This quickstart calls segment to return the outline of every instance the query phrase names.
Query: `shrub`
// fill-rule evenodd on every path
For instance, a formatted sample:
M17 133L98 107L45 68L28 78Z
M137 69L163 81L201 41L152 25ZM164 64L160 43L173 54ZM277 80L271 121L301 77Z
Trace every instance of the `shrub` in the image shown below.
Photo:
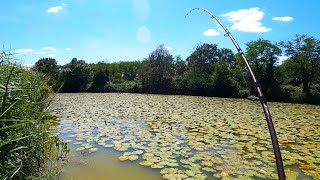
M141 83L138 82L140 81L124 81L120 83L116 83L108 82L105 86L105 91L108 92L117 92L138 93L142 91L142 87Z
M287 85L281 85L279 88L272 91L270 97L272 100L288 102L299 103L303 102L304 98L303 92L301 87L297 86Z
M250 93L249 89L240 89L239 92L239 97L243 98L247 98L250 94Z
M316 85L311 86L310 96L306 99L307 104L308 103L315 104L320 104L320 84L316 84Z

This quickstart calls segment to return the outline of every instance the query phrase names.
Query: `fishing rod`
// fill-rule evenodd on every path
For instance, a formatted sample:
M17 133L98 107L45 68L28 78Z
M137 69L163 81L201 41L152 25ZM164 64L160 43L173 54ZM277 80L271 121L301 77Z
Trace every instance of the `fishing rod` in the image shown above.
M229 36L229 37L233 43L236 48L238 52L241 56L246 65L247 69L248 69L259 97L266 119L273 147L275 157L279 180L285 180L285 175L282 158L276 133L271 116L269 109L267 105L267 102L262 92L260 84L256 78L248 62L244 53L239 45L233 36L227 28L222 24L220 20L209 11L203 8L194 8L187 13L186 17L192 12L196 10L204 11L210 15L212 19L216 20L226 33L225 36Z

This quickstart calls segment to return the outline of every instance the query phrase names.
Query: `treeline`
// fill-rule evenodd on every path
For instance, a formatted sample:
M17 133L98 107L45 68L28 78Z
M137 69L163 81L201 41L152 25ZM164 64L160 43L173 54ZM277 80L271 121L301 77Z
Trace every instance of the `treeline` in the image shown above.
M256 94L254 87L248 74L245 66L239 54L234 54L232 50L224 48L220 48L215 44L199 44L191 54L185 60L178 56L174 56L162 45L156 48L148 57L141 61L109 63L104 62L100 62L93 64L89 64L84 61L73 58L71 62L63 66L58 66L56 60L51 58L44 58L39 60L32 69L39 72L43 73L48 82L56 91L72 93L81 92L129 92L144 93L177 94L209 96L226 97L246 97L251 94ZM264 39L248 42L246 49L246 56L257 77L268 100L299 103L303 103L320 104L320 40L306 35L296 35L292 40L274 43ZM282 63L280 63L279 57L284 55L290 57Z

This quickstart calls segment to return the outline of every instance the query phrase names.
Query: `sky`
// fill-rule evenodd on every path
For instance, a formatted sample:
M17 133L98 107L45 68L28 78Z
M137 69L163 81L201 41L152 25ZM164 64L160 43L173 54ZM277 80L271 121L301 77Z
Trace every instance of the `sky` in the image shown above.
M193 52L196 46L202 43L212 43L217 44L219 48L228 48L236 52L235 48L230 40L225 36L223 31L209 15L201 11L194 11L186 17L184 16L192 9L198 7L205 8L215 15L231 32L242 48L246 50L246 43L261 38L275 42L291 40L297 34L305 34L320 39L320 17L317 12L320 5L320 0L293 1L289 0L9 0L1 0L0 23L0 41L3 45L4 51L9 49L15 53L15 57L19 59L20 63L31 65L41 58L46 57L53 57L61 64L66 64L74 57L84 60L89 63L94 63L100 61L112 62L142 60L148 56L159 45L163 43L173 56L181 55L184 60Z

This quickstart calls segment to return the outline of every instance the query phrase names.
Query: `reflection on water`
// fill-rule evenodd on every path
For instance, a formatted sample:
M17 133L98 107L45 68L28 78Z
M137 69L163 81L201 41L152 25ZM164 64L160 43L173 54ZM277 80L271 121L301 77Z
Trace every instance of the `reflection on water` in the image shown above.
M117 157L120 154L116 152L104 151L103 149L99 149L96 153L89 154L84 156L80 154L75 153L74 151L69 154L68 160L69 162L64 166L62 171L58 178L61 179L86 180L153 180L162 179L158 171L154 171L143 167L131 162L120 162Z
M86 141L76 138L76 134L73 130L76 128L74 124L71 124L62 117L59 126L59 137L66 142L68 142L68 148L71 150L68 154L67 159L63 167L61 172L56 179L89 180L147 180L153 180L162 179L159 170L155 170L146 168L140 166L133 162L122 162L118 160L118 157L122 155L122 153L109 148L101 147L95 142L89 143L93 146L98 147L98 151L94 153L88 153L88 151L78 151L75 149L80 145L76 143L86 143ZM95 137L100 133L95 126L90 134ZM115 119L110 121L114 123ZM87 131L83 131L83 133L87 133ZM57 127L57 124L52 125ZM75 144L71 143L74 142Z

